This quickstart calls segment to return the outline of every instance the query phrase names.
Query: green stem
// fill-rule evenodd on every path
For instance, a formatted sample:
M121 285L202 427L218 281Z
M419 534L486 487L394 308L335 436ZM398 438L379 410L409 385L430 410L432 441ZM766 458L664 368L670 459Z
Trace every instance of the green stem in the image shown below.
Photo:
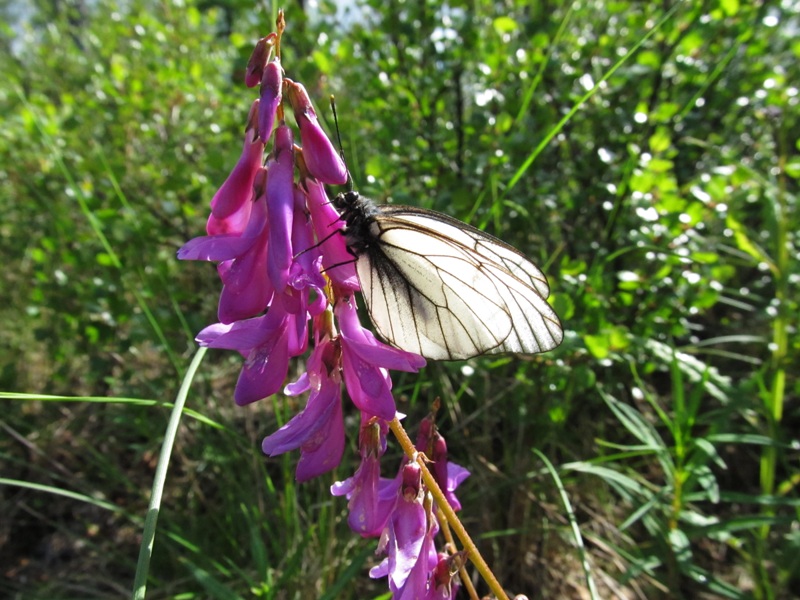
M775 296L778 303L778 313L773 323L772 353L771 362L772 373L770 390L765 400L768 436L775 441L779 439L785 393L786 372L785 365L788 349L788 333L789 327L788 294L789 254L787 218L789 209L786 198L784 177L781 175L774 204L775 252L774 268L776 289ZM759 597L770 600L774 597L774 592L763 566L771 527L766 523L760 529L755 553L757 590ZM760 462L760 482L762 495L771 496L775 491L775 480L778 458L778 448L774 444L764 448ZM762 515L769 517L775 514L774 506L764 505L761 511ZM785 164L785 152L781 152L780 159L781 173Z
M144 600L146 592L146 585L153 548L157 522L168 468L178 428L190 386L206 352L207 348L199 348L193 359L183 380L170 415L155 474L151 493L151 497L145 521L142 539L133 588L132 599L137 600Z

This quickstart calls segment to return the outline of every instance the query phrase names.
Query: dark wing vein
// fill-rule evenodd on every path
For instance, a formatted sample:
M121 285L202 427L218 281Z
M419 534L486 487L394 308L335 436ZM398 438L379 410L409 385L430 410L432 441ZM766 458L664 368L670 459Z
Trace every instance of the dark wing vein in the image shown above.
M536 353L555 347L562 340L560 322L544 299L549 290L541 271L516 250L491 236L443 215L415 209L399 210L395 207L382 207L377 242L359 257L357 267L370 315L379 334L397 347L434 359L461 359L487 353Z

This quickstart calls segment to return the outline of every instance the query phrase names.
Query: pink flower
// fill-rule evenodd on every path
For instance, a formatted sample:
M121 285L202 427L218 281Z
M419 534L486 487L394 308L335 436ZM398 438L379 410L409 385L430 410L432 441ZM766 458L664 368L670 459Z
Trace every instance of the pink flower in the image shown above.
M304 85L286 79L287 94L294 113L295 119L299 127L305 163L310 174L320 182L330 184L341 185L347 182L348 176L347 170L342 159L320 125Z
M286 304L288 311L297 314L303 314L307 311L313 316L320 315L327 305L327 299L324 293L326 282L321 272L322 260L319 247L314 243L314 237L313 228L305 208L305 196L300 189L294 188L294 208L291 245L294 253L288 276L288 285L285 291L286 295ZM310 296L312 290L316 296L313 300Z
M218 309L219 322L202 330L195 339L204 347L235 350L245 358L234 393L235 402L242 406L277 393L286 381L290 358L306 353L312 337L314 344L303 375L283 388L286 395L309 394L305 407L278 430L262 440L262 451L271 457L299 449L295 478L301 482L331 471L340 463L345 447L342 383L362 416L359 439L360 465L352 477L331 486L332 495L348 497L348 525L362 537L379 537L378 551L386 554L385 560L369 572L372 577L387 576L393 600L452 600L458 588L453 579L463 555L437 555L434 541L440 527L433 513L432 494L422 485L420 461L403 457L395 478L381 478L381 461L386 451L389 422L398 416L392 392L391 370L416 372L426 365L425 358L382 343L359 322L353 293L360 290L356 257L347 247L342 218L330 201L324 184L344 184L350 179L345 164L323 130L304 86L284 78L282 66L275 50L285 26L281 12L277 32L259 40L247 65L245 84L251 88L260 82L259 98L251 105L242 152L236 166L213 197L205 235L188 241L178 252L179 259L215 261L223 286ZM448 460L446 441L436 430L432 416L422 422L416 447L430 458L430 469L453 509L461 509L455 490L470 472ZM303 147L295 146L295 136L284 120L283 90L293 110ZM272 142L267 162L263 164L265 145Z
M282 69L279 58L274 58L264 69L261 81L259 110L258 117L258 129L261 140L265 143L269 140L273 129L276 112L282 101L282 92L283 80Z
M240 234L249 220L254 181L261 165L265 145L257 137L257 129L256 116L259 104L257 99L251 107L247 125L242 153L236 165L230 175L216 193L211 202L211 213L207 223L206 230L209 235L230 234Z
M390 579L390 588L393 592L393 600L432 600L439 597L433 595L434 589L432 585L431 574L437 564L437 554L435 548L434 538L439 529L435 519L430 517L427 530L423 538L419 554L404 583L399 589L394 589L392 585L392 579Z
M328 198L323 185L311 179L306 179L304 185L306 192L307 205L311 218L314 230L322 251L322 263L326 274L340 289L344 293L361 290L355 268L355 257L348 251L343 234L336 232L344 228L344 223Z
M427 516L423 501L424 495L422 487L420 466L413 462L403 466L401 486L398 490L398 499L386 530L385 549L388 559L370 571L370 577L377 578L388 574L390 589L394 592L402 589L422 554L424 539L428 530Z
M280 61L273 53L286 24L280 16L278 31L258 41L248 64L244 82L251 87L260 82L260 96L250 108L243 150L235 167L213 198L205 236L188 241L177 253L180 259L215 261L223 286L218 309L219 322L202 330L196 338L202 346L235 350L245 357L233 398L241 406L277 393L286 380L290 358L306 353L311 337L315 342L304 374L283 389L287 395L309 394L304 409L262 442L262 450L270 456L300 450L295 479L304 481L333 470L341 461L345 446L341 382L361 414L359 445L361 463L353 476L330 487L332 495L348 497L349 527L363 537L379 537L379 552L386 552L386 560L369 572L372 577L387 576L394 600L452 600L458 588L453 579L460 556L437 555L434 540L439 528L433 513L432 496L422 483L420 462L404 457L395 478L381 478L381 460L387 448L388 422L397 416L389 370L416 372L426 365L425 358L382 343L360 324L353 293L360 290L356 258L347 246L342 218L331 203L324 184L344 184L350 178L343 161L322 128L304 86L284 78ZM454 491L470 472L448 460L446 443L435 427L432 416L422 422L416 446L429 457L432 473L453 508L461 509ZM299 129L302 148L294 145L294 134L284 120L283 95L284 87ZM266 165L262 164L266 143L273 140Z
M262 449L267 455L274 456L300 448L301 456L296 469L296 479L302 482L332 470L339 464L344 450L345 440L341 401L341 380L339 372L339 352L336 344L327 339L316 346L309 359L307 372L297 382L286 387L286 394L297 395L305 391L311 390L306 408L273 434L263 440Z
M241 353L246 359L234 393L235 402L239 405L245 405L270 396L278 391L286 378L289 357L299 355L303 350L295 336L290 334L294 318L287 313L280 302L274 302L265 316L255 318L228 324L219 323L206 328L198 334L197 340L202 346L235 350Z
M293 252L291 240L294 209L294 187L293 180L294 168L292 134L291 129L283 123L276 129L274 156L266 166L268 174L266 187L269 228L268 273L276 292L283 293L288 284L289 272L293 258Z
M426 364L423 357L388 346L377 341L372 333L362 327L358 320L357 312L353 303L346 301L339 301L334 309L341 329L342 363L345 382L351 399L363 413L389 421L394 418L396 410L391 390L392 384L386 369L416 372Z
M278 35L274 32L263 38L259 39L252 53L247 65L245 77L245 84L249 89L261 82L266 64Z
M224 284L219 304L218 317L221 323L229 323L257 315L267 307L273 295L273 288L267 276L266 262L267 255L266 201L263 197L252 204L249 221L245 230L240 236L230 235L217 235L200 237L191 240L178 251L178 258L184 260L204 260L220 262L217 269Z
M335 496L347 495L349 513L348 522L350 529L364 537L376 537L380 536L397 501L397 492L400 482L399 478L387 479L380 477L380 457L385 453L388 428L387 422L372 418L362 424L361 433L359 437L359 450L362 458L361 463L353 477L341 482L334 483L331 487L331 493Z

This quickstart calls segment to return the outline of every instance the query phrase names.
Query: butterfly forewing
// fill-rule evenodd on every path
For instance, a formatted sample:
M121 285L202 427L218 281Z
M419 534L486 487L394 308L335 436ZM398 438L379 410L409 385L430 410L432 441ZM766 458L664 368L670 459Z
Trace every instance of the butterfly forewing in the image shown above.
M372 321L380 335L398 347L434 359L464 358L484 353L487 347L500 345L511 330L510 317L504 306L498 303L495 294L487 295L480 290L480 282L473 277L477 271L473 263L460 256L461 249L454 249L439 239L413 232L404 229L390 228L382 235L380 249L360 255L357 268L365 299ZM402 239L404 247L395 243L395 238ZM410 247L419 250L409 250L405 245L411 239Z
M499 239L447 215L422 209L402 206L380 206L381 214L411 223L421 228L452 240L471 250L483 258L501 266L532 287L544 298L549 297L549 286L545 276L541 270L516 249Z
M544 298L549 291L543 274L521 254L495 238L439 213L404 207L379 207L380 212L371 232L376 237L369 250L359 255L357 269L371 318L380 335L398 347L434 359L462 359L482 354L542 352L559 345L562 335L559 321Z

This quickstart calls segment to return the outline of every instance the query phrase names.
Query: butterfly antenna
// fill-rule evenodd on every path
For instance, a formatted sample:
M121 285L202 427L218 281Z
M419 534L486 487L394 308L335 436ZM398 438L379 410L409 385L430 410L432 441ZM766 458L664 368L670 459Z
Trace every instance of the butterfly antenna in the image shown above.
M334 95L330 95L330 102L333 114L336 133L340 156L345 166L347 174L347 179L346 183L349 192L353 190L353 181L349 170L347 166L344 152L340 134L340 129L338 123L338 118L336 110L335 99Z

